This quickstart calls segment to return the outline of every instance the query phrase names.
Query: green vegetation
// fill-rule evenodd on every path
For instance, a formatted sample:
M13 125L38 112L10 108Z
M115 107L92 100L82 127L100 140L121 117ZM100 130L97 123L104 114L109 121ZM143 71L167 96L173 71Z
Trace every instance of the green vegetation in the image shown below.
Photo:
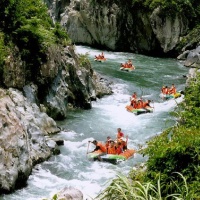
M111 185L99 195L100 199L108 199L106 200L117 199L123 200L130 199L142 199L146 200L153 199L170 199L193 200L200 200L200 98L199 94L200 88L200 73L197 73L196 77L190 81L190 87L187 87L185 91L185 100L179 106L175 113L179 122L177 125L166 130L161 134L153 138L147 142L148 147L140 151L144 156L148 156L148 160L145 164L146 169L140 168L131 171L128 178L123 177L120 176L110 184Z
M8 46L16 46L18 47L23 61L27 62L26 63L27 70L31 72L36 75L39 67L41 63L46 61L46 52L49 47L55 45L65 45L70 44L70 40L65 32L59 24L53 24L48 12L46 5L40 0L1 0L0 5L0 32L4 33L4 37L0 36L0 49L6 48L4 44ZM4 62L5 56L2 55L0 50L0 68L2 68L1 64Z
M181 50L183 47L187 47L188 45L189 49L195 49L198 44L200 40L200 24L198 25L195 28L189 32L189 34L182 38L179 44L176 48L178 51L179 52L181 52Z
M143 183L129 179L123 175L118 175L118 178L113 181L100 195L96 197L96 199L101 200L114 200L112 199L119 200L163 200L167 199L186 200L192 200L192 196L190 192L189 194L186 178L179 173L175 173L179 176L182 184L178 185L177 185L175 181L172 180L172 185L170 185L178 191L177 193L170 193L165 196L162 195L162 189L163 185L160 181L160 178L157 179L157 183L154 185L150 182Z
M88 53L84 54L80 54L79 56L79 60L80 66L84 66L88 64L89 62L88 54L89 55Z
M3 69L4 61L6 57L7 53L6 51L6 47L4 43L4 35L1 31L0 34L0 77L1 81L3 79L1 78L3 73Z
M200 87L200 75L198 72L197 75L190 83L190 87L186 88L185 95L185 101L179 105L178 109L176 112L179 119L178 125L167 130L162 133L161 135L154 138L148 142L148 147L143 152L143 154L149 156L147 163L147 169L146 174L147 180L150 180L155 183L156 181L156 177L161 174L161 182L165 183L165 187L162 192L166 195L170 191L177 192L175 188L171 187L171 178L173 175L176 180L179 185L179 177L174 176L174 172L178 172L182 174L187 179L188 185L189 190L195 192L193 198L200 198L200 143L200 99L199 95Z
M197 0L132 0L132 5L135 6L142 7L147 9L151 11L155 10L154 9L159 7L162 11L163 15L169 16L173 16L177 14L184 14L189 20L190 21L195 21L196 25L197 24L199 23L200 11L200 2Z

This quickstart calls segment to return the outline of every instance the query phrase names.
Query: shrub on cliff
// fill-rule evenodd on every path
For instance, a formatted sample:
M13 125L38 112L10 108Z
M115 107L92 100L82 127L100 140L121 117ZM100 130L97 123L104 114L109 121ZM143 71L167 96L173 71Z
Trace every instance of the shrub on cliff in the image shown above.
M32 71L32 74L36 75L38 68L41 64L41 62L46 62L46 51L48 47L55 44L64 45L69 44L70 40L65 32L58 23L54 25L48 13L46 5L40 0L2 0L0 3L0 30L5 33L5 37L4 42L6 44L11 41L16 45L17 45L21 54L22 60L26 62L26 66L28 71Z

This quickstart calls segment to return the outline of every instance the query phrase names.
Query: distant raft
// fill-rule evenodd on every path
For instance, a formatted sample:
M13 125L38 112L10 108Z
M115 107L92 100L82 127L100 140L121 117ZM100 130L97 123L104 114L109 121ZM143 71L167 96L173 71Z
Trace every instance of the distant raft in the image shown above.
M125 63L121 63L120 66L120 70L126 71L130 71L128 72L135 70L135 67L132 63L130 59L129 61Z
M136 115L138 115L146 113L152 113L153 112L153 108L148 106L144 108L136 109L132 106L131 105L127 105L126 107L127 111L128 111L135 114Z
M127 150L120 154L119 155L115 154L107 154L100 156L101 160L98 159L98 156L103 153L102 152L101 150L93 151L95 152L89 153L87 155L89 160L94 161L99 160L97 161L108 162L113 164L117 164L130 158L133 157L136 151L133 149L127 149Z
M158 96L160 96L160 98L167 100L171 99L175 99L181 97L181 96L183 92L182 91L178 91L180 92L176 92L175 94L164 94L162 93Z
M108 59L104 58L95 58L94 61L103 62L104 62Z
M120 67L120 70L127 71L129 72L135 70L135 67L133 66L131 67Z

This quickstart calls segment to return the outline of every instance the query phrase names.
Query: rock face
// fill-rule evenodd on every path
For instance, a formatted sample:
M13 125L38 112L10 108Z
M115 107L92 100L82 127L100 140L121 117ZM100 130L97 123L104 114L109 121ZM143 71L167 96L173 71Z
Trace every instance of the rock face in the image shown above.
M165 53L166 53L174 49L179 41L180 36L186 33L188 26L188 22L185 18L184 20L184 16L179 16L171 17L165 18L167 17L160 17L162 16L162 12L159 7L158 9L157 7L151 15L151 23L153 31L160 44L160 45Z
M47 52L47 63L42 63L37 72L37 78L33 79L29 77L35 77L34 70L30 75L30 71L27 71L25 67L25 63L22 62L19 51L16 47L11 55L7 58L4 70L3 80L6 87L13 87L24 91L24 95L28 98L30 102L35 103L39 106L52 117L55 119L62 119L66 118L68 105L75 107L80 107L86 109L91 108L91 101L106 94L111 94L112 91L108 83L102 82L98 74L94 72L90 64L85 55L77 55L74 50L75 50L75 46L69 46L64 49L60 47L49 48Z
M198 45L195 49L189 50L184 51L184 52L177 57L177 59L183 62L184 66L189 67L196 68L200 69L200 45Z
M50 134L59 132L59 128L57 127L56 123L52 118L48 117L46 113L41 112L38 106L27 101L20 91L11 88L7 90L0 89L0 157L0 194L3 193L12 192L15 188L19 188L25 185L27 179L31 172L34 165L49 158L53 153L56 148L56 143L52 140L48 140L46 137Z
M179 41L180 36L186 33L188 26L188 20L182 15L178 15L174 17L167 16L163 16L159 8L155 9L153 13L149 13L142 8L139 10L134 9L135 7L130 6L130 2L122 1L111 1L103 0L105 1L73 0L69 1L63 0L58 1L56 0L45 0L49 8L49 12L53 20L61 23L65 27L67 32L74 43L81 43L94 46L101 46L112 50L129 51L145 54L154 55L163 55L171 52Z
M58 193L57 198L59 200L83 200L83 195L81 191L75 188L71 187L67 187L65 188Z

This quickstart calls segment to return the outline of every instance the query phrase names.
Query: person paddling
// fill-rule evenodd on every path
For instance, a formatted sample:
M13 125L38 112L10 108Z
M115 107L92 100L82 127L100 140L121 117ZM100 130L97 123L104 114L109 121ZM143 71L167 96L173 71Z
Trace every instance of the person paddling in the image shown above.
M169 88L169 93L172 94L176 94L176 88L174 84L173 83L170 89Z
M143 108L144 108L148 107L153 108L150 104L151 100L146 100L148 101L143 102Z
M107 152L107 148L106 150L105 144L104 146L101 142L97 142L97 140L93 140L92 142L90 141L87 142L91 142L92 143L97 147L92 151L90 153L96 152L94 151L101 150L102 152L102 153L98 155L98 160L101 161L101 159L102 161L101 156L106 154Z

